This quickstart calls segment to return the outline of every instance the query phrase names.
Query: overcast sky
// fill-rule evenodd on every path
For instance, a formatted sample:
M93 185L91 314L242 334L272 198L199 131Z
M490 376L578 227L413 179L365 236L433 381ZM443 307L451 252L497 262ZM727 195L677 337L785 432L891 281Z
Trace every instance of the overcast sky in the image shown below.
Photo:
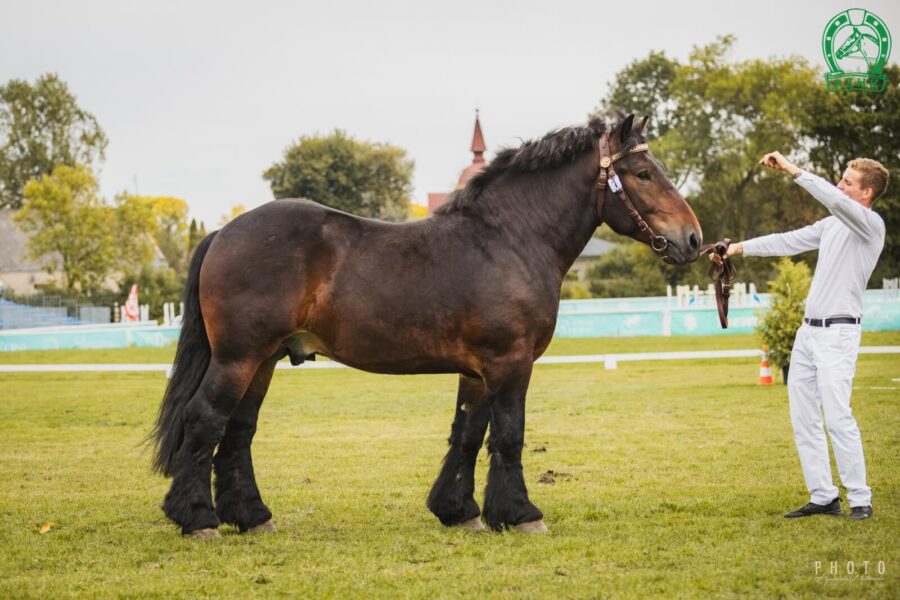
M867 8L883 18L900 44L900 1L867 2L826 0L797 2L762 0L750 2L592 1L377 1L177 2L0 0L0 80L33 79L52 71L66 81L82 107L95 114L110 140L100 177L102 191L108 198L125 188L146 195L170 195L188 200L193 215L213 227L235 203L253 207L273 198L261 175L297 137L341 128L360 139L394 144L406 149L416 164L414 201L425 203L427 192L450 190L468 162L475 107L479 108L489 152L562 126L582 123L601 98L614 74L628 63L656 49L683 60L692 48L729 33L737 36L735 59L798 55L822 66L821 37L828 19L847 7ZM894 48L890 62L898 62L898 49Z

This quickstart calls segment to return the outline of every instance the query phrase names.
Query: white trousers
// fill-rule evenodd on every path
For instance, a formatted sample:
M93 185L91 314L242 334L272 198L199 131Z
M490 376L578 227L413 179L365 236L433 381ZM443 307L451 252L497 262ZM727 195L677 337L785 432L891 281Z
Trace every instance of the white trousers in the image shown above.
M841 482L848 491L848 501L851 507L871 505L871 490L866 484L866 471L860 432L850 406L852 387L862 328L858 325L841 324L828 327L813 327L804 323L797 333L791 357L788 381L791 420L804 478L813 503L827 504L840 494L838 488L833 484L825 428L830 437Z

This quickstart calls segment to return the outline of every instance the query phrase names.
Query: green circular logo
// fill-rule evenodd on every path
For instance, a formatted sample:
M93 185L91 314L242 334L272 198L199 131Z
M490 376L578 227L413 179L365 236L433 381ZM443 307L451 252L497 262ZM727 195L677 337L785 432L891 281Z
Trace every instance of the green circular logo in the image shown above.
M886 88L886 76L882 71L889 58L891 49L891 36L885 22L875 14L865 9L848 9L834 16L828 23L824 31L822 44L825 60L830 70L825 76L826 84L830 91L858 91L881 92Z

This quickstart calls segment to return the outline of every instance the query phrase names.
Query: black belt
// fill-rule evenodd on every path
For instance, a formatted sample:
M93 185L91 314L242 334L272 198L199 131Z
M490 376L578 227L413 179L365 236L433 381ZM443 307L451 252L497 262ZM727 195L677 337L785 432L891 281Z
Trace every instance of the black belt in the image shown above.
M816 319L804 318L804 322L815 327L828 327L833 324L861 324L861 318L847 317L832 317L834 318Z

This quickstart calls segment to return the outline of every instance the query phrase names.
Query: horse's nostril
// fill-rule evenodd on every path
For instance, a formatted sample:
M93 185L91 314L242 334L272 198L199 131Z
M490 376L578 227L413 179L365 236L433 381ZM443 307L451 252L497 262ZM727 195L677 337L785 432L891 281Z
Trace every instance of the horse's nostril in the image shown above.
M695 233L691 233L689 240L690 247L695 250L699 247L699 242Z

